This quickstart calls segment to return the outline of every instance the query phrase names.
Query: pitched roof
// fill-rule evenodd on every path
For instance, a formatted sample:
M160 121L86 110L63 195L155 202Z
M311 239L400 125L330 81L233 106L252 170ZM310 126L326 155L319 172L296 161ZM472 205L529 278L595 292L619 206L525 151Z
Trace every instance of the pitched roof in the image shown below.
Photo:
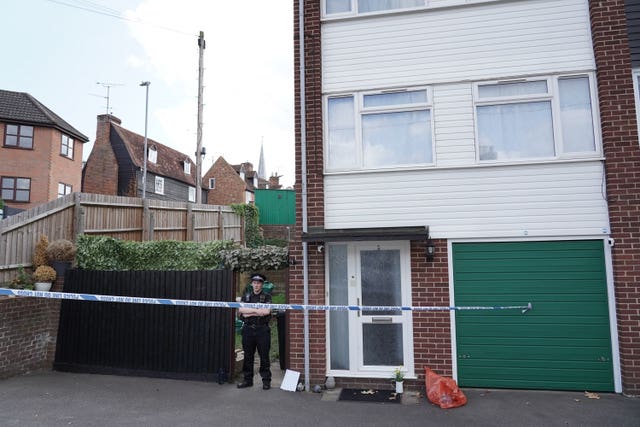
M70 135L84 143L90 139L80 132L28 93L0 90L0 120L43 127L52 127L57 129Z
M174 179L195 186L196 184L196 166L190 157L180 152L147 137L147 147L157 149L157 163L147 161L147 172ZM132 132L120 126L113 122L110 123L122 140L128 151L133 163L138 167L143 168L144 162L144 136ZM184 171L184 164L185 160L191 164L191 173L187 175Z

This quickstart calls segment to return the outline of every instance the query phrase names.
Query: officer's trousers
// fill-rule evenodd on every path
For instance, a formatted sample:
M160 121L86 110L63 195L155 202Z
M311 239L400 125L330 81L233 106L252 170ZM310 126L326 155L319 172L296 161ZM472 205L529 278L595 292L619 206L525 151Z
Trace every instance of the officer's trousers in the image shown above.
M253 383L254 371L254 360L256 348L260 358L260 366L259 371L263 382L271 382L270 359L269 355L271 338L270 329L268 324L262 325L252 325L244 324L242 330L242 344L244 353L243 370L244 382Z

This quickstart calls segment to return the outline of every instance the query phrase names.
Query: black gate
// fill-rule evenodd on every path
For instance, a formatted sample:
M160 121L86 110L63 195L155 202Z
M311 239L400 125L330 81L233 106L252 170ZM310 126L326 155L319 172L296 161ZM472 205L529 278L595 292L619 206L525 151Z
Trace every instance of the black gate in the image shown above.
M234 337L233 309L217 308L62 300L54 369L65 371L193 379L210 381L231 377L233 359ZM233 283L232 272L225 270L187 271L130 271L124 272L80 270L70 270L65 277L64 292L155 298L219 301L233 301Z

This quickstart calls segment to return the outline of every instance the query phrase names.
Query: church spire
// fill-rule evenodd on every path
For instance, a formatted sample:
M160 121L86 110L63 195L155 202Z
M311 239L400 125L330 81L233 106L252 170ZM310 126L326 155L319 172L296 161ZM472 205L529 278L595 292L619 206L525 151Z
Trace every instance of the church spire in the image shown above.
M262 179L267 179L266 174L266 167L264 158L263 145L263 138L261 144L259 163L258 166L258 177Z

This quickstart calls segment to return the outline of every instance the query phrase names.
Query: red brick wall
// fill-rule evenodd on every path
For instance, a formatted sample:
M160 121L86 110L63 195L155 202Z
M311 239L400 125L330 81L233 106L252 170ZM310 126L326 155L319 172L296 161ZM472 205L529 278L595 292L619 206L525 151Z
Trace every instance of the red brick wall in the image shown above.
M60 300L55 300L27 297L11 297L1 296L0 301L0 351L0 379L39 370L52 370L55 354L60 308ZM52 290L58 291L63 288L60 280L54 286Z
M627 36L623 0L593 1L589 0L593 44L596 60L600 110L606 173L606 186L612 236L615 240L615 245L612 249L623 392L634 395L640 395L640 163L640 148L638 138L629 46Z
M86 162L83 175L82 192L89 193L111 195L118 195L118 166L115 154L112 148L109 137L111 128L110 121L111 120L120 125L120 120L113 116L107 115L98 115L97 122L96 139L92 150Z
M222 205L241 204L245 203L245 196L246 184L232 166L228 164L224 158L220 157L203 177L203 184L207 189L209 185L209 178L215 178L215 188L208 191L207 200L207 204Z
M4 202L8 206L21 209L28 209L47 202L57 198L58 182L63 182L73 186L73 191L80 191L81 185L82 163L82 143L76 141L74 145L75 153L73 160L60 156L61 136L60 131L50 128L34 127L34 146L33 150L16 149L3 147L4 141L0 139L0 176L5 176L31 178L30 203ZM4 138L5 123L0 123L0 138Z

